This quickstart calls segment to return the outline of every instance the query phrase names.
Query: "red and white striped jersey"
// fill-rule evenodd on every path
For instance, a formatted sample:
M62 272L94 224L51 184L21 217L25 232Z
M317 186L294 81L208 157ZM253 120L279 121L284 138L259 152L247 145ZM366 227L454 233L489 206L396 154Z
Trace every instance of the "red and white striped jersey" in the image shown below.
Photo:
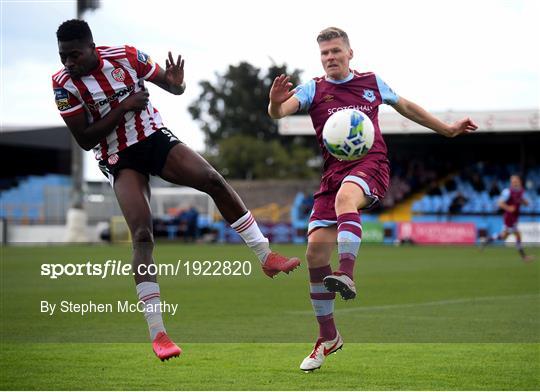
M127 45L111 47L102 46L96 48L99 61L99 65L93 72L76 79L72 78L64 68L52 76L52 80L56 103L62 117L67 117L82 113L85 113L89 123L97 122L127 97L143 89L143 80L151 80L157 75L159 67L149 56L133 47ZM149 102L145 110L138 112L127 112L121 122L107 137L102 139L94 148L95 156L97 160L105 159L109 156L126 148L144 139L163 126L159 113Z

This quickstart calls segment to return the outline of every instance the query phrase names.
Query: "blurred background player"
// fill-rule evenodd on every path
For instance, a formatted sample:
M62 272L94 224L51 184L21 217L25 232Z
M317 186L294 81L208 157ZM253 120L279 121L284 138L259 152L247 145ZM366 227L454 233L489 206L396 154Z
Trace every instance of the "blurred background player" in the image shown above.
M342 347L343 341L335 326L333 315L335 292L339 292L344 300L355 298L356 294L353 274L355 261L361 241L362 233L359 210L371 208L384 197L389 183L389 162L387 158L387 149L378 124L378 109L381 104L388 104L405 117L435 131L443 136L452 137L474 130L478 127L467 117L450 125L443 123L416 104L394 93L382 79L372 72L359 73L348 68L353 55L347 34L341 29L331 27L322 31L317 37L321 61L325 74L293 89L288 76L282 75L275 78L269 96L270 100L268 111L272 119L278 119L295 113L299 110L307 110L312 120L324 160L323 173L319 190L315 195L314 205L308 228L308 243L306 255L309 269L310 285L310 296L319 326L319 337L311 354L305 358L300 367L304 372L319 368L327 356ZM330 115L345 108L355 108L367 114L375 126L375 138L373 146L365 157L357 161L339 161L327 152L322 142L322 129ZM333 272L330 264L330 258L338 239L339 268Z
M483 245L485 246L496 240L505 240L510 234L514 234L516 239L516 247L523 261L531 261L533 257L525 254L521 240L521 234L517 227L518 223L521 205L529 205L530 201L526 198L520 175L512 175L510 178L510 187L503 190L498 201L498 205L503 211L503 219L504 223L503 230L499 233L487 238Z
M272 277L280 272L289 272L298 266L300 261L296 258L288 259L271 251L267 240L240 198L217 171L212 168L201 156L182 143L163 125L159 114L149 101L149 95L143 84L145 79L177 96L185 91L184 62L179 55L176 63L170 51L164 70L146 54L130 46L96 47L88 24L81 20L69 20L60 25L57 32L60 59L64 67L52 77L56 103L62 117L79 145L86 150L93 149L101 170L109 179L132 236L133 248L133 267L139 301L152 305L160 305L160 290L155 276L141 273L137 267L154 263L152 256L154 244L150 198L149 175L157 175L171 183L193 187L210 195L223 216L256 254L266 275ZM154 351L161 360L180 355L181 349L169 339L165 330L159 306L147 306L145 312Z

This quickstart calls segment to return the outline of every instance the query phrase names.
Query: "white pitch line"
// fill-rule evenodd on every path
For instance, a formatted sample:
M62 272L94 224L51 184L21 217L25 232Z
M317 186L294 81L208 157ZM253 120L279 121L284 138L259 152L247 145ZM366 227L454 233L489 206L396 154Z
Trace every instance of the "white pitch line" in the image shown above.
M534 294L515 295L503 296L476 297L448 300L433 301L429 302L415 303L409 303L388 305L372 306L356 307L334 310L334 313L366 312L383 310L429 306L433 306L482 302L501 300L505 300L522 299L540 297L540 293ZM312 310L308 311L288 311L289 314L313 314Z

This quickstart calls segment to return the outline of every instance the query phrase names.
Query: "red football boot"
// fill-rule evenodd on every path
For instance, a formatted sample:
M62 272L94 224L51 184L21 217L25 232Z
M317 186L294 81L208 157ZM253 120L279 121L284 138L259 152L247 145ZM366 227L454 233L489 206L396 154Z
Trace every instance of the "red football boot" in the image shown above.
M271 252L267 257L265 262L262 266L263 272L268 276L272 278L280 272L288 273L297 268L300 264L300 260L296 257L290 258L285 257L275 252Z
M182 352L181 348L176 345L167 335L165 332L159 332L156 337L152 343L153 350L157 357L162 361L167 360L173 357L178 357Z

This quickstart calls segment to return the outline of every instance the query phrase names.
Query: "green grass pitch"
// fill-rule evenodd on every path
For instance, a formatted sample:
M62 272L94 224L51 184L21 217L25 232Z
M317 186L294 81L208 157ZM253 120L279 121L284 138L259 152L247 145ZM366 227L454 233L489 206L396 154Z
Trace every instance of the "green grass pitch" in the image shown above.
M177 276L160 276L162 300L179 305L177 315L164 314L168 334L185 350L180 358L161 363L152 353L143 316L139 313L45 314L40 312L40 301L86 303L114 303L119 300L137 301L132 277L63 277L53 280L40 275L41 263L103 263L109 259L130 262L129 246L59 246L3 247L1 251L0 389L116 390L120 389L249 390L393 390L540 390L540 248L528 249L536 258L533 263L522 264L514 248L491 247L482 252L472 247L390 247L362 245L356 269L358 299L347 302L336 299L335 320L345 342L343 350L329 357L322 369L309 374L299 371L298 365L311 349L317 334L317 327L309 300L306 262L294 273L270 279L263 275L249 250L241 245L188 245L161 243L156 246L155 258L160 264L199 260L250 260L254 268L250 276L187 276L184 267ZM304 246L276 246L281 253L303 256Z

